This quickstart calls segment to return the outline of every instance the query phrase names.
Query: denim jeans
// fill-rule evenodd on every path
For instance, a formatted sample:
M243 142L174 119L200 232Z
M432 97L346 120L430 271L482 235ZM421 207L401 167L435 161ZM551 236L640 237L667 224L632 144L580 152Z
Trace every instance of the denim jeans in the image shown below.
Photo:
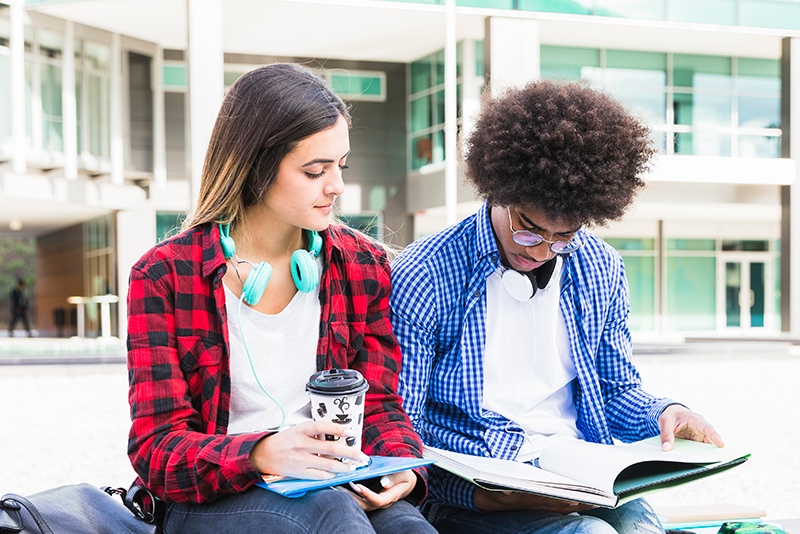
M476 534L481 533L506 534L664 534L663 528L649 504L643 498L625 504L615 509L598 508L583 512L564 515L553 512L527 511L523 510L485 513L432 503L424 503L421 508L423 514L441 534Z
M228 533L243 534L272 532L284 534L348 534L352 533L389 534L401 533L414 534L435 534L435 530L409 502L400 500L387 509L365 513L351 495L346 491L327 489L311 492L300 498L287 498L255 486L242 494L232 495L210 503L199 504L177 503L168 505L163 526L165 534L221 534Z

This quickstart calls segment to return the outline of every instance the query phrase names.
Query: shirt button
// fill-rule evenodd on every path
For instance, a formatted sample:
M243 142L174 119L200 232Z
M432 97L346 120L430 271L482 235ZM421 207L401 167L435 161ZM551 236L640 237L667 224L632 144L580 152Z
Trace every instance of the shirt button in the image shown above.
M509 448L513 451L516 451L518 447L515 445L513 445Z
M473 294L476 297L480 297L481 294L479 290L475 290Z

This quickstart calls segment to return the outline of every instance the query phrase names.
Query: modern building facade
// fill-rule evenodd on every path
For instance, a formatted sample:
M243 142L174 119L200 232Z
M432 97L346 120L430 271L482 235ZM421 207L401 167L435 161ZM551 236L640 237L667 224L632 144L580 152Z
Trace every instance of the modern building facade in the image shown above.
M800 228L798 178L800 111L800 3L780 0L419 0L116 0L12 0L0 5L0 237L35 235L38 240L37 323L44 334L55 330L51 313L72 296L118 295L121 301L111 318L116 333L125 327L124 304L129 267L147 248L178 226L183 213L191 209L209 133L226 88L251 67L277 61L298 61L318 70L353 107L352 153L339 208L342 218L400 246L474 212L479 204L462 180L458 159L458 135L468 133L484 93L540 77L584 80L615 95L650 125L660 153L635 208L619 223L593 230L623 253L631 289L632 328L641 339L680 336L800 334L800 279L790 277L800 264Z

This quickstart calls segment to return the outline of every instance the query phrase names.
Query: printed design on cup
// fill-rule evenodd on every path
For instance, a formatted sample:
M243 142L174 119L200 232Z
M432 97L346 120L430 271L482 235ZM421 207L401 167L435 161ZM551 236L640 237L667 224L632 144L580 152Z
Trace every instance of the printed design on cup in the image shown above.
M313 407L312 414L315 420L326 420L347 428L352 435L345 438L346 444L357 449L361 450L361 441L365 399L365 394L369 387L368 383L358 371L347 369L332 369L316 373L311 376L306 388ZM338 441L340 437L327 434L319 438L328 441Z

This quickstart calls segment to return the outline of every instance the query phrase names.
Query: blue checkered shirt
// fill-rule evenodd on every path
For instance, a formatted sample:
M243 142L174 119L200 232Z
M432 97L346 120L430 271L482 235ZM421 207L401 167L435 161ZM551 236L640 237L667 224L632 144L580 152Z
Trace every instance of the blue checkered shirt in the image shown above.
M500 264L500 256L490 223L489 206L485 203L478 213L449 228L409 245L392 265L392 325L404 356L399 388L407 412L425 444L467 454L513 460L524 443L523 428L499 414L482 409L486 308L486 280ZM565 321L577 377L573 383L573 400L577 410L577 426L587 441L611 444L614 437L627 443L659 434L658 416L673 400L654 397L641 388L640 376L630 360L631 342L628 326L629 297L622 259L612 247L584 230L586 246L565 258L561 283L560 308ZM472 509L475 486L440 469L431 470L429 499L442 503Z

